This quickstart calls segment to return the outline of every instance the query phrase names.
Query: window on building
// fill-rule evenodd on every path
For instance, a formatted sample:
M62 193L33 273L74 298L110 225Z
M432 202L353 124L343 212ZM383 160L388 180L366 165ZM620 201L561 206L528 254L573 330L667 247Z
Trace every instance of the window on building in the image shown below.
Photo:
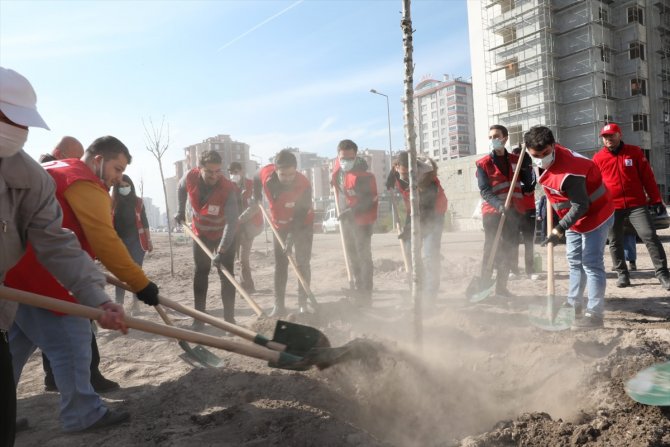
M456 132L458 128L458 126L454 125L453 125L449 127L449 131L452 132Z
M606 114L603 117L603 119L605 123L609 123L613 122L613 118L612 115Z
M430 96L433 101L436 101L437 97L437 94L436 93L432 93L431 96Z
M461 152L465 153L469 153L469 145L461 145L460 148Z
M605 62L606 63L610 63L611 57L611 49L605 45L601 45L603 46L600 46L600 53L601 61Z
M457 122L460 123L467 124L468 122L468 116L466 115L457 115Z
M458 137L458 141L462 143L469 143L469 136L467 135L459 135Z
M465 106L458 105L456 108L458 112L465 112L467 111L467 107Z
M437 147L439 146L439 142L436 138L434 141L433 139L433 147Z
M436 130L432 132L432 134L433 138L438 137L438 131Z
M517 31L515 26L510 26L501 30L499 34L500 34L503 40L503 44L507 44L512 42L517 39Z
M607 98L611 98L612 96L612 81L608 80L602 80L602 96L606 97Z
M442 97L439 101L439 103L441 106L445 105L445 99L443 98Z
M435 157L439 156L439 149L435 149L433 152L433 156Z
M426 132L424 132L422 136L423 138L423 140L427 140L428 138L428 133Z
M456 86L456 90L455 88L456 93L465 94L467 93L467 91L466 87L462 86Z
M644 12L643 8L636 5L628 7L627 12L627 23L639 23L640 25L644 25L644 21L643 16Z
M445 118L441 118L440 120L440 124L442 125L446 125L446 120Z
M451 111L456 110L457 106L455 105L451 105L449 106L448 106L447 110Z
M644 114L633 114L632 117L633 131L648 131L648 115Z
M507 107L508 111L512 111L520 109L521 105L521 97L520 92L516 92L512 94L511 94L506 97L507 103Z
M458 150L458 146L456 145L452 145L450 148L452 152L456 152Z
M446 138L442 138L441 141L441 143L443 146L447 144L447 140Z
M421 115L421 121L424 122L428 120L428 115L424 113L424 114Z
M645 60L645 47L643 43L639 42L635 41L637 42L631 42L629 45L629 59L636 59L638 58L642 60Z
M422 112L427 111L427 106L428 105L424 104L422 105L421 106L421 110Z
M456 102L456 96L454 95L452 95L447 98L447 99L449 103L453 103Z
M517 60L514 60L509 62L509 63L505 65L505 73L506 79L510 79L518 76L519 74L519 65Z
M458 138L458 136L456 135L451 135L450 137L450 141L456 141Z
M442 154L448 154L448 149L447 147L443 147L442 150Z
M438 124L437 120L432 121L432 127L436 128L437 126L438 128Z
M504 13L509 11L515 8L515 0L502 0L500 2L499 1L501 9L501 13Z
M512 148L519 146L522 142L523 133L521 125L507 125L508 132L509 138L509 143Z
M455 87L455 85L450 85L446 87L446 91L450 92L454 91Z
M435 102L431 102L431 110L435 110L437 107L437 103Z
M467 126L463 126L459 125L458 128L458 132L461 133L466 133L468 132L468 128Z
M466 97L464 96L457 95L456 98L456 102L459 103L466 103Z
M600 8L599 6L599 11L598 15L600 23L609 23L609 12L607 8L601 6Z
M437 112L431 112L431 118L433 119L437 119Z
M445 114L445 110L444 108L440 108L439 113L441 114L439 115L443 115Z
M635 96L639 95L646 96L646 80L638 78L634 78L630 80L631 92L631 96Z
M456 122L457 118L457 115L450 115L448 118L450 123L452 122Z

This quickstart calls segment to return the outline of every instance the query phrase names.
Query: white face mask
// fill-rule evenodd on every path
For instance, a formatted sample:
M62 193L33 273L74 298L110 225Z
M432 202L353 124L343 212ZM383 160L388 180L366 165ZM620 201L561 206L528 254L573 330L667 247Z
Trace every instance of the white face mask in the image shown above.
M489 141L489 147L491 151L497 151L504 147L504 146L501 140L495 138L490 140Z
M542 169L546 169L552 165L554 161L555 153L555 151L552 151L552 153L542 158L538 158L532 157L532 161L535 166Z
M340 159L339 161L341 169L345 172L347 172L353 169L356 160L354 159Z
M119 187L118 190L119 194L123 196L127 196L131 191L131 187L129 186L125 186L123 187Z
M4 122L0 122L0 158L5 158L10 157L18 153L23 148L28 136L28 129L23 129L13 125Z
M230 180L235 183L239 183L241 179L241 175L239 174L231 174L230 176Z

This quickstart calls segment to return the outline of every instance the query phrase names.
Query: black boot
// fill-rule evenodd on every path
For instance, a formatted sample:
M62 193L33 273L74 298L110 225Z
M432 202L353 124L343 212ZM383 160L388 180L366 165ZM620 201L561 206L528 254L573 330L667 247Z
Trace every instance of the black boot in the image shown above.
M91 384L94 390L98 393L103 393L113 391L119 389L120 387L119 383L106 378L98 371L94 371L96 372L91 372Z

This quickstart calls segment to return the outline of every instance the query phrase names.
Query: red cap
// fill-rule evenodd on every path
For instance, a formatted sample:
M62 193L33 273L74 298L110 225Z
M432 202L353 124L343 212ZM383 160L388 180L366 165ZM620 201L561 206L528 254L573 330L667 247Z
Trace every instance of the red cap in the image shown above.
M600 136L613 134L617 133L621 134L621 130L619 126L618 125L613 123L610 123L605 125L602 129L600 133Z

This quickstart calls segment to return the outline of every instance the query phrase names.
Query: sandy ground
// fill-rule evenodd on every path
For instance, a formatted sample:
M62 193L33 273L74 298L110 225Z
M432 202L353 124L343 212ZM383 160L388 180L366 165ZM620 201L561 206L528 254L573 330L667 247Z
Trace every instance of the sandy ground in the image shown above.
M222 368L201 368L185 362L181 348L172 340L135 331L125 336L101 329L98 334L104 375L121 383L123 389L103 395L110 408L122 407L132 413L132 422L111 429L82 434L63 434L58 427L58 393L45 393L40 356L34 355L24 370L18 389L20 416L28 417L32 428L17 435L17 446L204 446L211 445L234 446L509 446L653 446L670 445L670 410L636 404L624 394L623 383L642 368L667 358L670 346L670 294L658 286L644 245L638 245L638 271L632 274L632 288L616 289L614 273L609 273L605 329L583 332L544 332L528 323L528 305L545 303L546 289L545 275L535 282L525 278L508 283L517 297L508 300L494 299L473 306L465 300L465 289L479 267L484 234L477 232L445 233L443 240L442 284L436 307L423 318L423 344L416 346L411 300L394 234L375 234L372 241L375 264L374 307L361 310L348 302L343 291L348 285L337 234L315 234L312 288L323 309L319 317L298 317L298 321L320 328L336 347L363 336L377 348L361 359L348 361L321 371L296 372L273 368L261 361L213 349L225 362ZM164 296L192 306L192 258L190 244L182 234L176 237L174 277L171 273L166 233L153 235L157 249L145 259L145 270L161 287ZM263 234L256 239L251 260L259 293L253 297L266 312L272 307L273 254ZM236 316L239 324L272 335L273 325L258 318L238 295ZM563 245L556 249L557 297L565 296L568 279ZM211 273L208 312L222 317L217 274ZM296 307L296 279L290 274L286 305ZM154 310L142 305L138 318L160 321ZM170 312L179 327L190 328L192 319ZM207 328L209 334L233 339L216 328Z

